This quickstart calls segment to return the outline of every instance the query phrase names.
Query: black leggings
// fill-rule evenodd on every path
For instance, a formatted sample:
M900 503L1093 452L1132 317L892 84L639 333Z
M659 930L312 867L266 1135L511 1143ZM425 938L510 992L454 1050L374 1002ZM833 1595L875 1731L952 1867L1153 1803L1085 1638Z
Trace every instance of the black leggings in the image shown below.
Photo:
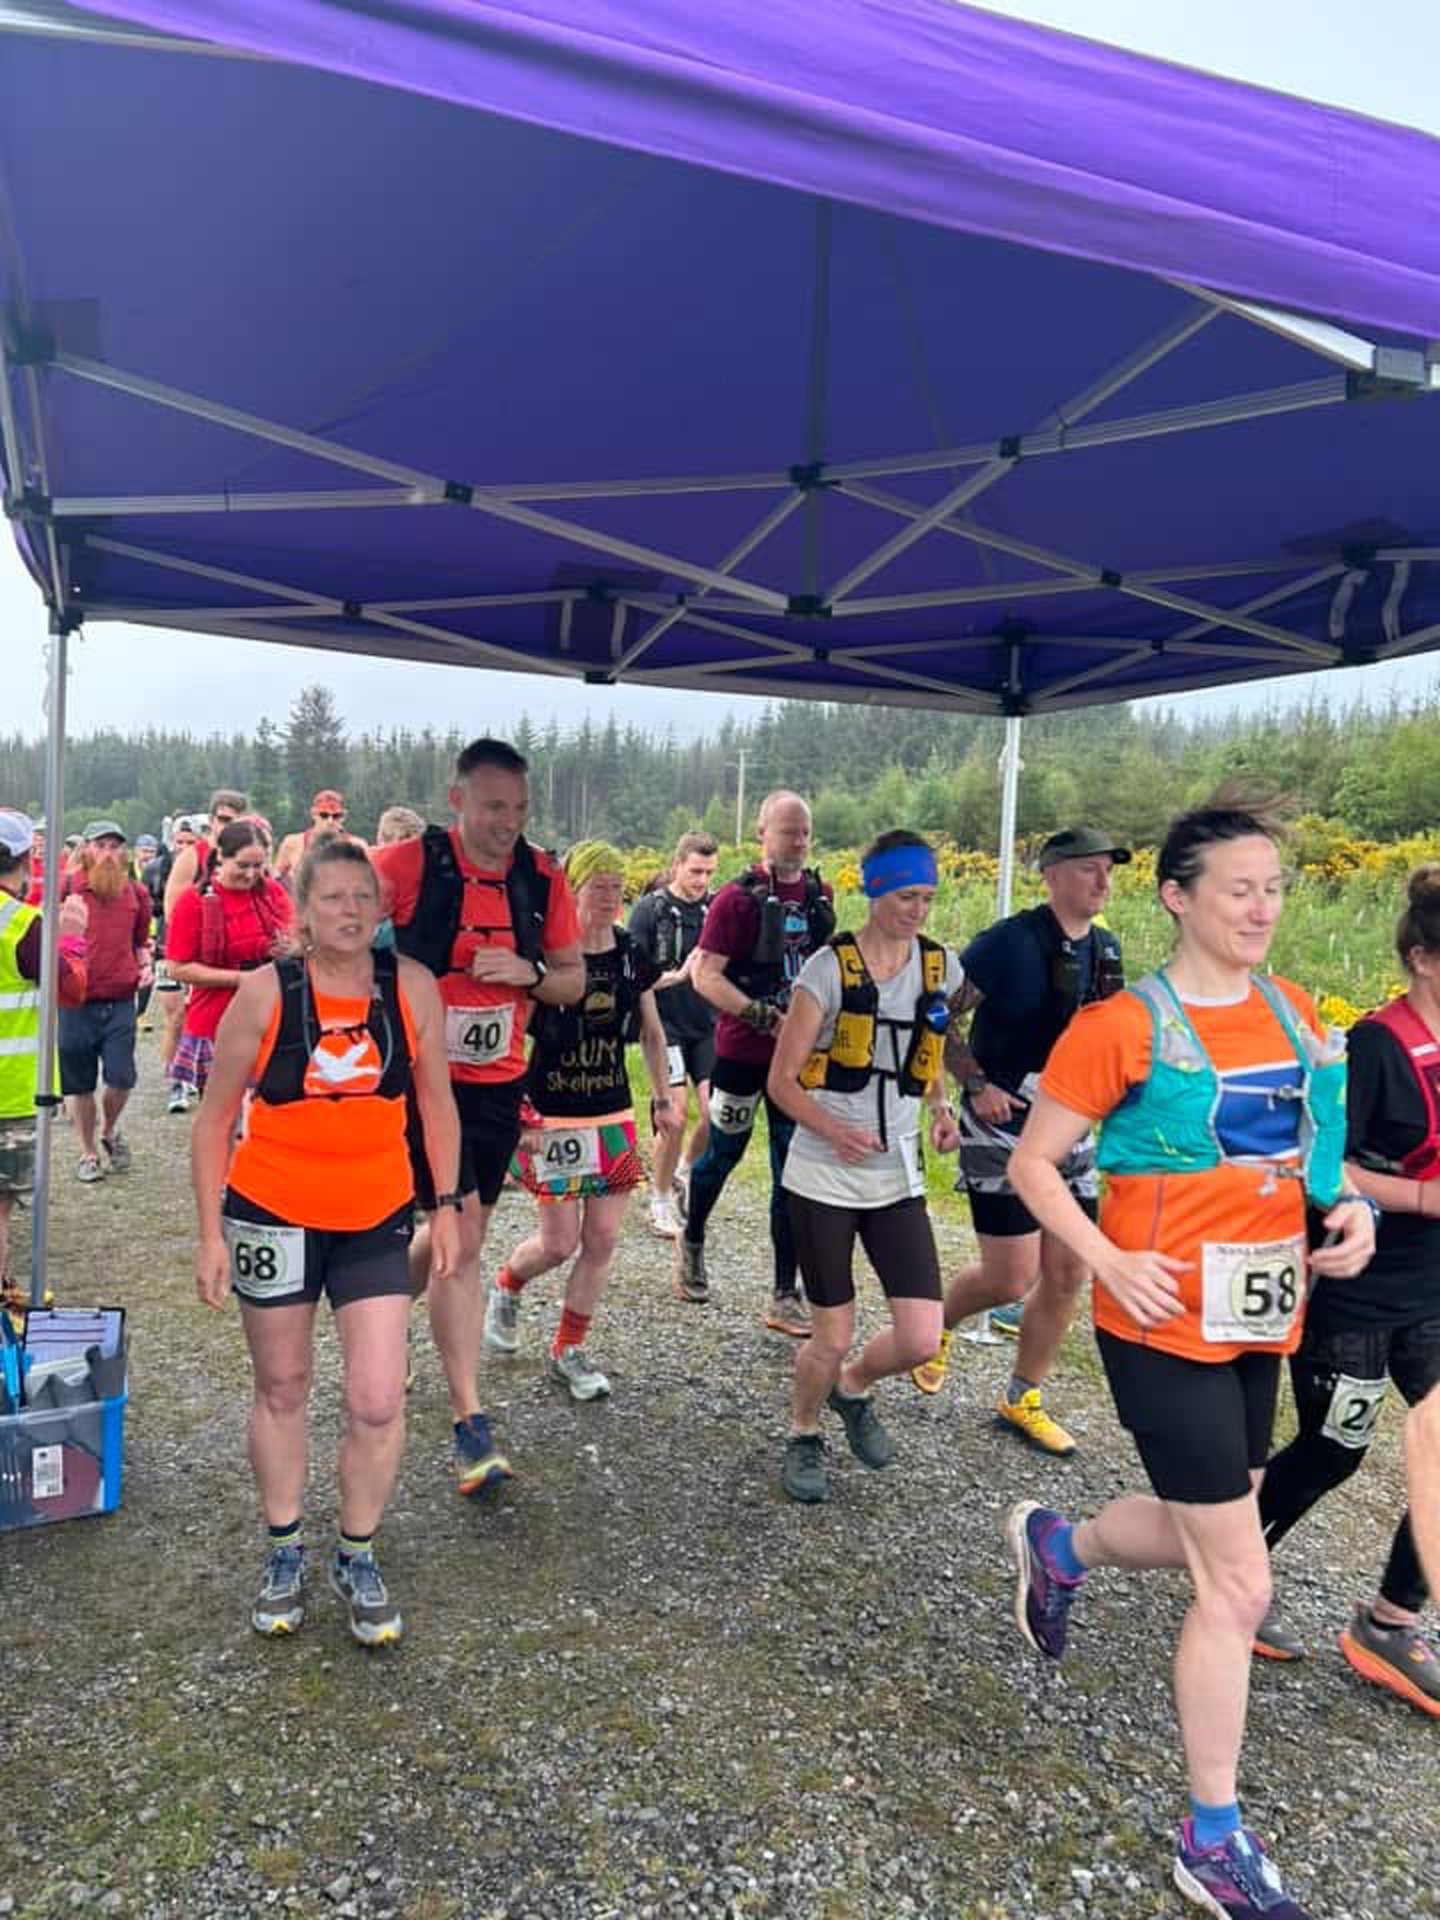
M1387 1377L1393 1381L1408 1404L1414 1406L1440 1379L1440 1317L1406 1325L1308 1332L1289 1366L1300 1426L1298 1436L1269 1462L1260 1496L1260 1513L1267 1543L1272 1549L1320 1498L1354 1474L1368 1450ZM1401 1517L1379 1591L1396 1607L1417 1612L1426 1602L1428 1589L1417 1557L1407 1510Z

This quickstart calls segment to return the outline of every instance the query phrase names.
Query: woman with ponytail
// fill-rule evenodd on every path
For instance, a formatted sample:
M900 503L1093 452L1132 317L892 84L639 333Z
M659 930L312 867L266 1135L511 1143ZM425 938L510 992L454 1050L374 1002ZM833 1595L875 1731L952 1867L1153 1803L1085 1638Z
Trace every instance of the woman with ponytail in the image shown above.
M1358 1470L1373 1437L1390 1381L1412 1407L1440 1383L1440 865L1426 865L1412 873L1394 944L1409 981L1406 991L1350 1030L1346 1145L1361 1189L1383 1208L1374 1259L1355 1279L1323 1278L1312 1295L1302 1344L1289 1363L1300 1432L1270 1463L1261 1494L1261 1519L1272 1549L1318 1501ZM1377 1594L1359 1603L1338 1644L1354 1671L1429 1715L1440 1717L1440 1660L1421 1635L1419 1616L1430 1595L1407 1511L1400 1520ZM1256 1637L1256 1651L1278 1661L1302 1658L1305 1646L1272 1609Z

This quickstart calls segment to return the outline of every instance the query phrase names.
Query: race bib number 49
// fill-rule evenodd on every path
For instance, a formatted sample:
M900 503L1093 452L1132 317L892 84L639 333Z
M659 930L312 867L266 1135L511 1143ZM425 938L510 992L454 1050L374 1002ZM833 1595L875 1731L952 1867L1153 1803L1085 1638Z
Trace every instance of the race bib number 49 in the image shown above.
M445 1030L447 1059L452 1063L480 1067L507 1059L511 1049L515 1012L513 1002L500 1006L481 1008L447 1007Z
M534 1156L543 1179L560 1180L600 1174L600 1136L598 1128L589 1127L566 1130L546 1130L541 1137L541 1145Z
M1202 1250L1202 1333L1206 1342L1271 1344L1284 1342L1294 1327L1304 1301L1305 1267L1303 1240L1297 1239L1256 1244L1204 1243Z
M250 1222L224 1216L221 1227L230 1252L232 1287L242 1297L254 1300L273 1300L302 1293L305 1281L305 1228Z

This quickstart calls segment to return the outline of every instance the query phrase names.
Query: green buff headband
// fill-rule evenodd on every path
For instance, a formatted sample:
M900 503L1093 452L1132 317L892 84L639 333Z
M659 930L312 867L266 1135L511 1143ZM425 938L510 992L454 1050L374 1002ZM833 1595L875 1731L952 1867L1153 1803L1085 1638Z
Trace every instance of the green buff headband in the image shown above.
M613 845L597 840L584 840L573 845L565 857L564 866L566 877L573 889L577 890L597 874L608 873L624 876L624 858Z

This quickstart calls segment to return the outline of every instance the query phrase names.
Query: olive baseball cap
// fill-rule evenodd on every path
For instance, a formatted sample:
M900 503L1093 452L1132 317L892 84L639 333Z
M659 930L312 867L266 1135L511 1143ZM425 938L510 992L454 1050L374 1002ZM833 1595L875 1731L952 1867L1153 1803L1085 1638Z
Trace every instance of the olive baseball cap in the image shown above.
M1094 827L1079 826L1062 830L1050 836L1042 845L1038 857L1038 866L1042 871L1064 860L1109 855L1117 865L1128 863L1132 857L1131 849L1118 844L1113 837Z
M128 836L120 824L112 820L103 818L89 821L83 830L82 838L87 844L106 837L114 837L128 844Z

